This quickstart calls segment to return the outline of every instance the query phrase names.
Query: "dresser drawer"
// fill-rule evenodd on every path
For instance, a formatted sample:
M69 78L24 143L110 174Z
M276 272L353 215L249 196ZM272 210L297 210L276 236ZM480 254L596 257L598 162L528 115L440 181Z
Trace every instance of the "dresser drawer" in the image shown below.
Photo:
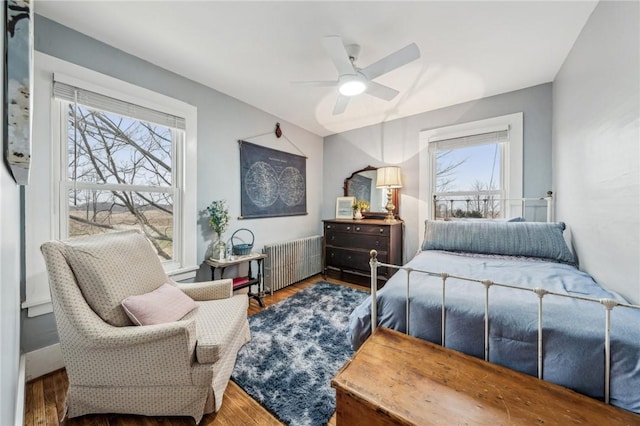
M325 232L327 235L335 233L350 233L354 231L355 225L351 224L333 223L329 223L325 224Z
M388 236L390 232L390 226L378 225L359 224L353 226L353 232L358 234L379 235L384 236Z
M327 266L349 269L366 272L370 272L370 256L368 252L343 249L331 247L326 247L326 262ZM387 257L386 253L378 253L378 260L384 263L387 261ZM379 274L386 274L386 268L379 268Z
M351 248L356 248L368 250L374 249L379 250L387 250L389 246L389 240L387 236L369 235L365 234L359 235L344 233L331 232L326 234L326 244L333 246Z

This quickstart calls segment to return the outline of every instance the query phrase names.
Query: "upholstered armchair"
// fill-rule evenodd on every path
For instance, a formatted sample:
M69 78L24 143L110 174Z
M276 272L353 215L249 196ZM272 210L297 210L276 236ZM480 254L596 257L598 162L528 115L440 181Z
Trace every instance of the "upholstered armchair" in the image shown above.
M250 339L247 311L248 303L246 295L233 296L231 280L220 280L203 283L177 284L167 277L153 247L142 234L133 230L70 240L46 242L41 248L47 266L55 318L63 357L69 381L66 404L69 418L91 413L124 413L159 416L192 416L197 424L204 414L219 410L240 347ZM171 292L180 289L176 302L168 303L166 316L170 317L181 309L179 298L197 306L179 320L136 326L121 303L126 299L156 294L160 286ZM160 305L160 317L165 315Z

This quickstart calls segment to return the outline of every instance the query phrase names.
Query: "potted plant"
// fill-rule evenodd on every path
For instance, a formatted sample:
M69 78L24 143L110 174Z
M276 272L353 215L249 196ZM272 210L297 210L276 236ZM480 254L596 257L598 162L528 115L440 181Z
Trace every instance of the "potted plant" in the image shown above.
M362 212L366 211L370 206L369 202L365 200L356 200L352 206L352 208L354 212L354 219L362 219L363 217Z
M209 218L210 226L217 235L218 241L213 245L212 258L217 259L225 259L226 255L226 246L222 237L228 226L231 219L231 217L228 212L228 208L225 200L215 200L206 208L209 214Z

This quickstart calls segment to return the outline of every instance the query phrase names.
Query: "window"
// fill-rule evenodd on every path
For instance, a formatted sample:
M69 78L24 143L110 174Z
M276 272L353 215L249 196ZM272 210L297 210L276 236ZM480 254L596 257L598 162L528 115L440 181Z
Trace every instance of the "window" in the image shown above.
M514 217L522 214L521 202L508 201L522 198L523 156L523 125L522 112L508 115L420 132L420 223L427 219L449 217Z
M180 231L177 227L182 209L181 198L176 196L181 190L181 165L179 160L184 138L184 119L115 100L55 81L53 94L61 104L62 136L67 142L61 152L60 231L61 239L128 229L141 230L152 243L162 261L180 263L179 250L174 251L174 245L180 244Z
M197 108L181 101L84 68L35 51L34 58L34 111L32 174L31 183L25 189L26 295L22 306L30 317L52 312L46 268L39 247L45 241L128 228L143 230L156 247L165 270L175 280L191 279L198 268L197 253Z
M430 155L435 163L432 169L432 184L431 193L434 198L435 218L453 217L490 218L502 217L504 213L501 200L507 199L503 160L508 138L508 130L466 137L443 140L429 144Z

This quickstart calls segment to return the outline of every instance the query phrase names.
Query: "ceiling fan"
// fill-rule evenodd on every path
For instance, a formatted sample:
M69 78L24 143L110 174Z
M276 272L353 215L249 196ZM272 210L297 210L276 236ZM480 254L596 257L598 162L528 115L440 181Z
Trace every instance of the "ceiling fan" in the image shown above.
M323 38L323 44L339 73L338 81L317 81L295 82L294 84L308 85L318 87L337 86L339 94L333 110L333 116L344 112L349 102L350 97L358 95L364 92L372 96L388 101L392 100L399 92L392 88L373 81L376 78L415 60L420 57L420 52L416 44L412 43L364 68L359 68L355 64L361 47L355 43L345 46L340 36L328 36Z

